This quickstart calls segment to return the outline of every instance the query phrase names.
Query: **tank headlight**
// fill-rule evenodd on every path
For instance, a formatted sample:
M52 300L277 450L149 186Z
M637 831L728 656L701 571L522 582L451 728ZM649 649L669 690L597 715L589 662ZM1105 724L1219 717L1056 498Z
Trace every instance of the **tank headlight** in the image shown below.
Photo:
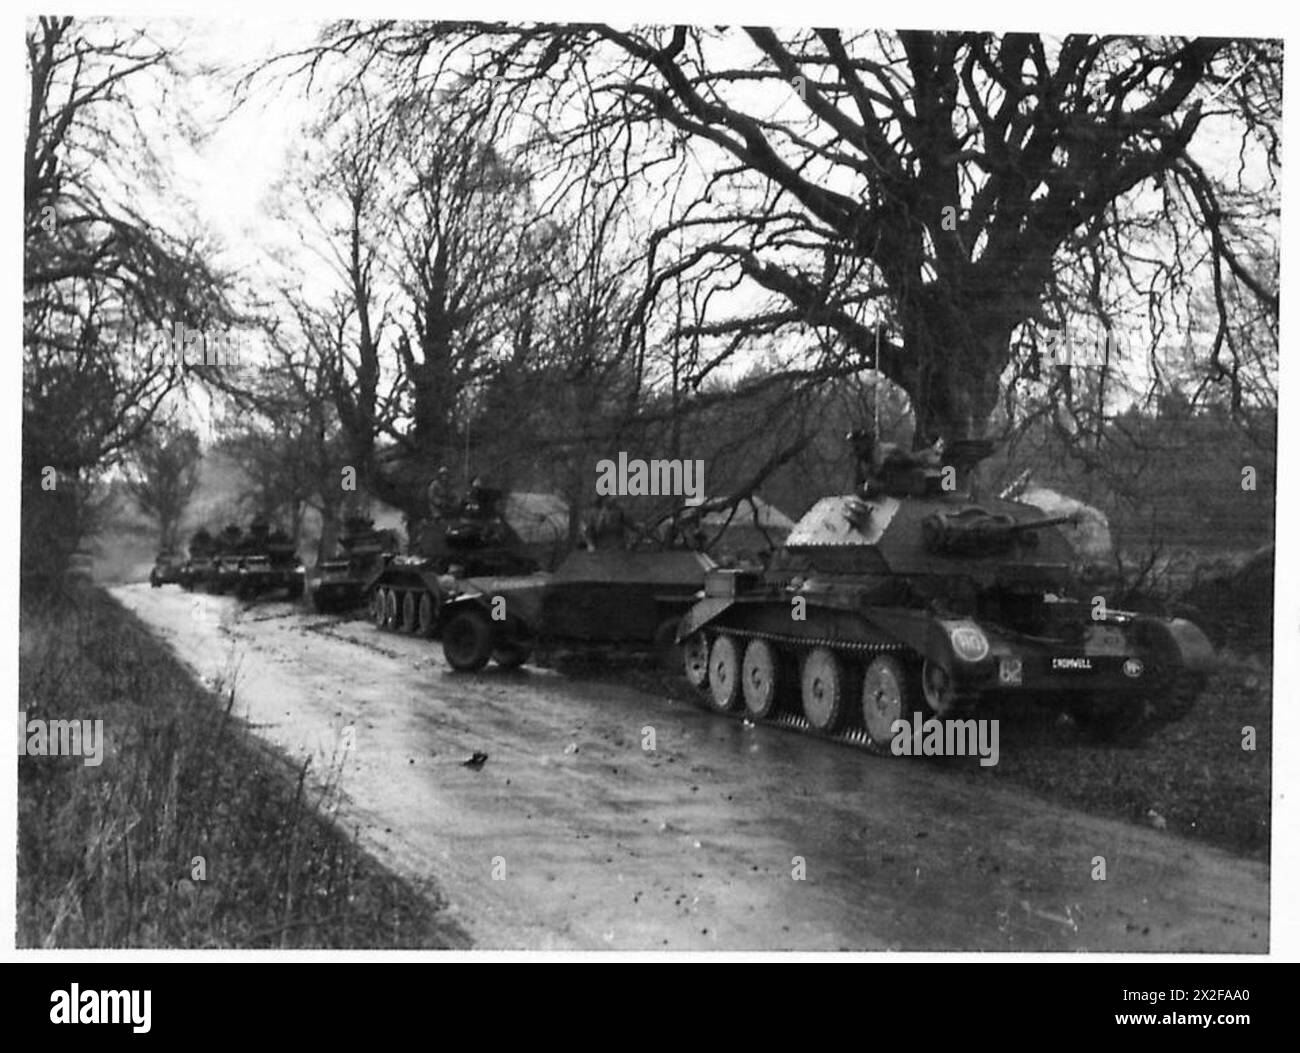
M990 646L987 638L978 626L968 623L953 625L949 630L949 636L956 656L965 661L974 663L983 660L989 653Z

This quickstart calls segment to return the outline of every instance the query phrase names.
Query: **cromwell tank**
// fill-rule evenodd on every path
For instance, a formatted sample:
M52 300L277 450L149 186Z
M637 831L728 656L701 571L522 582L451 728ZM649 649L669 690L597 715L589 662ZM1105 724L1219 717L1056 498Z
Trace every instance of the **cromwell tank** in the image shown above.
M857 493L823 498L801 519L763 576L716 569L706 577L704 595L683 619L679 633L687 676L711 708L865 741L879 752L919 720L969 717L994 698L1020 695L1067 712L1098 738L1132 737L1187 713L1215 660L1207 637L1192 622L1114 610L1100 597L1078 591L1075 554L1062 528L1072 516L1044 517L1038 509L1019 502L977 498L970 488L976 466L993 451L990 442L965 440L928 459L890 448L886 456L868 455L873 466Z
M266 593L282 591L292 600L300 598L304 592L305 570L297 555L293 541L283 530L270 528L266 520L259 517L253 520L248 533L239 546L236 575L233 585L236 595L242 600L253 600Z
M480 486L473 488L454 516L432 518L424 527L408 555L389 555L366 586L372 620L380 628L431 637L439 630L441 605L458 578L484 576L524 576L538 571L538 561L527 553L527 546L503 511L505 492Z
M239 569L244 541L242 529L236 524L231 523L218 536L213 549L211 570L205 580L207 591L213 594L223 594L234 588L238 581Z
M188 546L188 558L180 569L179 582L185 590L191 591L197 586L205 586L213 573L217 543L206 528L200 528L192 537Z
M361 605L366 597L366 588L383 567L385 558L397 550L397 540L392 530L375 530L373 519L366 516L352 514L344 522L344 529L338 539L337 553L334 558L320 561L311 579L310 588L313 605L317 611L342 611Z

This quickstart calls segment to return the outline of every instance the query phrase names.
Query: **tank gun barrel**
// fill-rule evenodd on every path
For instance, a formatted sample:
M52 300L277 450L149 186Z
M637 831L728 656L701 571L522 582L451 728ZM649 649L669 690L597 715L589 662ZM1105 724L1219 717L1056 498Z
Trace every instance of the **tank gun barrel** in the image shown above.
M1059 525L1078 523L1079 516L1077 512L1052 516L1036 520L1019 522L1010 525L1009 529L1015 534L1024 533Z
M1061 514L1028 521L1015 521L1009 516L991 514L978 507L951 514L935 513L922 520L922 534L925 545L934 553L948 555L973 555L990 554L1007 550L1023 537L1030 543L1034 543L1034 535L1040 530L1077 521L1078 513Z

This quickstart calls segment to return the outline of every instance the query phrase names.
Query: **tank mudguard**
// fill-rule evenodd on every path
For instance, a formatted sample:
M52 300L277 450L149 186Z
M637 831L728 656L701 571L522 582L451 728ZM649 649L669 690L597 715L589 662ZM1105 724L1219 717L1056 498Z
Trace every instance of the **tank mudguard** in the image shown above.
M1209 674L1216 667L1216 658L1213 646L1202 630L1192 622L1181 618L1166 619L1149 617L1138 617L1136 625L1144 644L1176 656L1185 672L1197 674Z
M705 597L692 606L681 618L676 639L679 643L706 625L735 604L735 597Z

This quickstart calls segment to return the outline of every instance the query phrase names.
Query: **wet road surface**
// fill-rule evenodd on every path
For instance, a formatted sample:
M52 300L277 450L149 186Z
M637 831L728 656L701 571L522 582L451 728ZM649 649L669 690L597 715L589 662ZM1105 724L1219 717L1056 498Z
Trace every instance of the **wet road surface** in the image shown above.
M234 599L131 585L110 590L205 680L236 684L235 711L293 758L311 753L317 773L341 762L342 821L378 859L405 876L435 879L450 902L450 912L481 948L667 950L1028 950L1264 952L1268 941L1268 867L1158 831L1086 815L1027 794L773 728L748 726L651 693L530 668L462 676L448 671L438 643L405 637L277 601L243 609ZM477 750L489 756L478 771L461 763Z

